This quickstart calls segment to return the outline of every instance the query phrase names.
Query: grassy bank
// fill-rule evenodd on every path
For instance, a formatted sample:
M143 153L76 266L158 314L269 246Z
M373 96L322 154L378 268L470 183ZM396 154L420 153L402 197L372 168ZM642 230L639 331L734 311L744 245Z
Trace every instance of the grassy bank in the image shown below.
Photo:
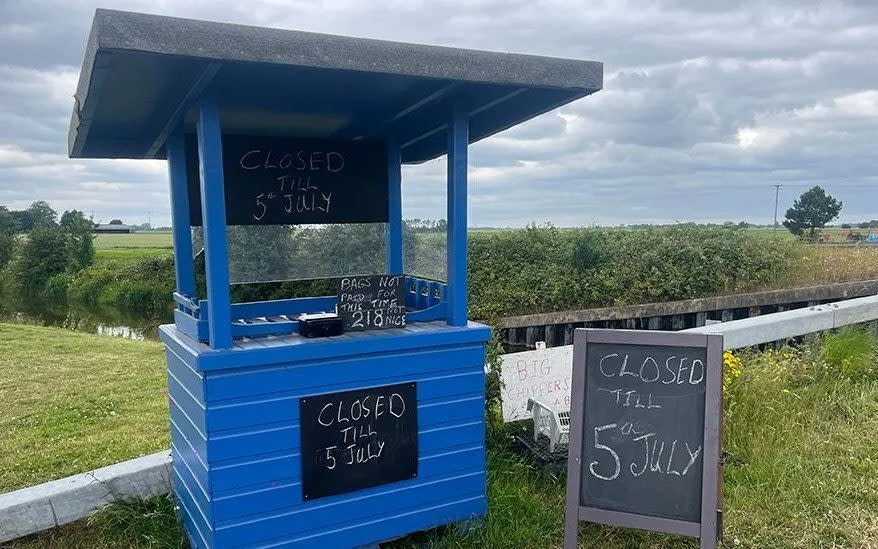
M0 323L0 434L0 492L6 491L89 470L167 448L169 442L163 350L161 344L77 333L62 329Z
M850 328L798 348L741 353L742 375L730 381L725 398L724 446L728 454L725 470L725 547L747 548L878 547L878 439L878 370L875 338L866 331ZM504 436L496 436L489 444L489 515L484 525L463 533L452 527L432 530L391 543L393 548L424 547L556 548L562 545L564 482L533 467L513 452ZM164 497L133 505L116 506L85 521L13 544L13 548L59 547L104 548L119 547L181 547L183 540L171 500ZM694 540L583 524L580 536L582 548L621 547L631 548L698 547Z

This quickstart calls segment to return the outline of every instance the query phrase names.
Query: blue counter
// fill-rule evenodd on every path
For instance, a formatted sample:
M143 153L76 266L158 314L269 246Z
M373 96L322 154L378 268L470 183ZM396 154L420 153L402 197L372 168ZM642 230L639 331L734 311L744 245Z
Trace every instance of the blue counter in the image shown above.
M416 531L485 514L486 508L484 389L485 344L490 334L488 327L473 323L457 327L438 321L410 325L400 329L351 333L329 338L309 339L294 335L236 339L232 348L217 350L190 338L172 325L161 326L160 334L167 350L175 490L193 547L281 546L286 547L354 547L390 539ZM310 501L303 501L299 400L305 396L411 382L417 383L418 477Z

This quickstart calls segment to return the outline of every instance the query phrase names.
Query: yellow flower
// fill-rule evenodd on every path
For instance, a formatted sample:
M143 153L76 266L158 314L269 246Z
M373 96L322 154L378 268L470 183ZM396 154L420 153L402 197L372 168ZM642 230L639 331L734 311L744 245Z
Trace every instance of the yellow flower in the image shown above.
M742 361L730 351L727 350L723 352L723 392L728 391L733 381L742 375Z

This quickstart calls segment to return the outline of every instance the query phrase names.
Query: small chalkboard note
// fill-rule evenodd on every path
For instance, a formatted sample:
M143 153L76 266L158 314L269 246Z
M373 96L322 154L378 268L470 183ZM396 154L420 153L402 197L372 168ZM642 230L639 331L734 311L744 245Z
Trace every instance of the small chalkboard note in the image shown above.
M302 459L302 496L305 501L418 477L418 462L417 383L397 384L300 398L301 453Z
M223 171L226 217L227 225L317 224L328 223L363 223L386 222L388 218L388 176L386 148L383 143L371 141L347 141L309 140L255 136L224 135L222 142ZM202 224L198 154L195 137L191 135L187 141L187 168L190 222L194 227Z
M357 331L399 328L406 325L404 276L399 275L346 276L337 280L337 312L342 319L344 330L349 331Z
M576 523L581 520L701 537L703 548L716 546L721 480L720 455L722 336L646 331L581 329L575 332L567 510L566 548L576 546Z

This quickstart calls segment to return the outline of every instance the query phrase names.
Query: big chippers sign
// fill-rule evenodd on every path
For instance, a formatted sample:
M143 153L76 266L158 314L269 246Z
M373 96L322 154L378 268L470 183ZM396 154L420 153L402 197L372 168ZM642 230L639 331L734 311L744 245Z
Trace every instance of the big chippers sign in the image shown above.
M502 357L501 379L503 383L502 396L502 409L504 421L508 422L530 418L526 406L529 398L536 399L557 412L568 411L570 407L573 346L567 346L508 354Z

